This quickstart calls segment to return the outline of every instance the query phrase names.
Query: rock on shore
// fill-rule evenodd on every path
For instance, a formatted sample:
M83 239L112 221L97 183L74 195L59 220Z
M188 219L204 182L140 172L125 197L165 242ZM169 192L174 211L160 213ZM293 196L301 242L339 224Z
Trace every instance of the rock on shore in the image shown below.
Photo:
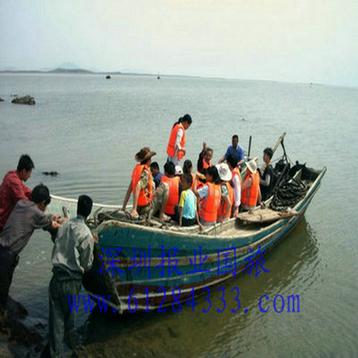
M0 317L0 357L13 356L32 356L40 355L40 353L44 347L44 330L46 327L42 323L32 319L33 320L28 319L28 314L26 309L19 303L15 301L9 296L8 305L8 310L7 317ZM8 355L11 351L12 355Z
M15 97L12 101L12 103L16 104L20 104L35 105L36 102L35 101L34 97L27 95L23 97Z
M3 102L4 100L4 99L0 97L0 102Z

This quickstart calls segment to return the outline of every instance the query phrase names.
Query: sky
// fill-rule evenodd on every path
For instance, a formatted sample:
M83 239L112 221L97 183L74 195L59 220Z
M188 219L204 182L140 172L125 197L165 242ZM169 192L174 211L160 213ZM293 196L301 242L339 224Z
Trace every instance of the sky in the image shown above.
M73 63L82 68L107 71L125 71L247 79L321 83L348 86L358 86L358 0L60 0L0 0L0 69L52 69L64 63Z

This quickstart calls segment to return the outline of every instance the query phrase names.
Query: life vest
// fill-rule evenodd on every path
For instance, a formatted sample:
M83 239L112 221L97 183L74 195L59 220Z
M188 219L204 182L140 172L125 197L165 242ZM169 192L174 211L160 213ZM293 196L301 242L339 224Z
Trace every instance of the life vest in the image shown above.
M172 128L167 148L167 153L169 157L174 157L176 153L176 155L179 161L180 160L185 156L184 152L180 150L176 152L176 150L175 146L178 130L181 129L183 130L183 135L181 139L180 145L183 150L185 148L186 140L185 129L182 123L178 123Z
M252 174L248 169L248 171L245 177L244 184L245 186L245 182L251 178L252 178L252 185L249 187L242 190L241 202L244 206L249 207L255 207L257 204L258 197L260 188L260 177L258 171L254 174Z
M179 201L179 186L180 178L178 177L174 177L170 178L164 175L161 179L162 182L168 184L169 188L168 196L168 200L165 209L165 213L169 215L174 215L175 213L175 207L178 205Z
M221 198L220 207L219 205L218 211L218 215L217 213L218 218L224 219L228 219L231 217L232 209L234 202L234 191L231 185L227 182L221 185L226 185L226 187L228 191L228 197L230 201L229 210L228 209L228 214L226 214L227 207L227 203Z
M146 188L145 189L141 189L139 194L138 201L138 206L144 206L148 205L152 201L153 195L153 180L152 175L149 169L148 165L137 164L134 169L132 173L132 193L134 193L136 187L141 177L143 171L147 169L148 175L148 183Z
M210 166L211 168L211 162L207 163L203 158L202 162L202 166L203 170L205 170L209 168Z
M207 183L208 189L208 196L200 202L199 214L200 218L206 221L207 222L216 223L217 219L218 209L220 205L221 198L221 194L220 185L217 185L213 183Z

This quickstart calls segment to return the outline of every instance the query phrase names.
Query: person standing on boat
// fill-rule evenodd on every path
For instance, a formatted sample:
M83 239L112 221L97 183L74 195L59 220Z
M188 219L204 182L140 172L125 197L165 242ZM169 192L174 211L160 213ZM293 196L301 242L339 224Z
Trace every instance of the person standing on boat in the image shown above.
M244 154L245 154L243 149L239 144L239 138L236 134L232 136L232 144L228 147L226 152L224 156L219 160L219 164L227 160L228 156L231 156L237 160L239 166L243 162L244 158Z
M212 161L213 155L213 149L207 146L207 145L204 141L203 146L203 147L198 159L197 164L197 171L202 174L205 175L208 168L212 166L211 159Z
M254 209L257 205L261 203L260 180L260 176L258 172L256 162L257 158L255 158L250 161L246 163L247 167L245 178L243 182L242 189L241 201L243 210L248 211Z
M218 211L218 215L217 222L223 222L230 219L232 212L232 208L234 200L234 192L232 187L230 183L232 179L232 174L229 167L226 163L222 163L216 165L221 182L220 184L221 194L221 202Z
M238 163L237 159L230 155L229 155L226 160L229 167L232 173L232 177L231 184L233 188L234 193L233 212L233 217L237 217L239 213L239 209L241 204L241 192L242 182L241 175L240 171L238 167Z
M34 164L30 156L25 154L20 157L16 170L10 171L4 176L2 184L0 186L0 233L5 225L7 220L15 206L18 201L24 199L31 199L31 189L27 187L24 183L30 178Z
M219 208L221 200L220 180L217 168L215 166L209 167L206 172L206 184L201 188L197 190L197 195L200 199L199 208L199 215L201 224L205 226L214 225L217 221L217 215Z
M150 169L151 159L157 153L151 151L149 147L144 147L135 155L135 159L138 163L133 170L131 180L129 184L127 192L123 203L122 210L125 211L131 194L133 194L133 207L131 213L131 218L136 219L141 215L145 215L149 213L151 203L153 198L154 188L155 185L153 179Z
M271 160L273 155L273 150L270 148L265 148L263 152L263 158L264 164L263 166L260 170L260 187L262 198L263 201L267 200L270 196L273 188L274 180L274 175L273 168L271 164Z
M63 343L64 339L70 348L75 349L77 342L75 331L75 324L76 310L69 306L70 301L79 300L78 296L81 286L83 274L91 268L94 257L93 255L94 243L97 239L92 234L85 221L91 212L93 203L91 198L86 195L82 195L78 197L77 210L77 216L69 220L59 229L55 239L52 254L53 275L49 285L49 347L51 357L63 357Z
M167 153L168 157L167 161L173 162L174 165L178 165L181 160L185 157L186 151L185 144L186 146L186 131L192 123L192 117L188 114L186 114L178 120L172 127L167 148Z
M1 316L6 315L7 304L9 291L12 281L14 271L18 263L20 253L28 243L35 229L43 229L52 233L59 228L62 222L59 216L44 213L51 200L48 188L44 185L40 184L35 187L32 192L32 196L31 200L26 199L22 199L18 201L15 207L12 211L0 235L0 308Z

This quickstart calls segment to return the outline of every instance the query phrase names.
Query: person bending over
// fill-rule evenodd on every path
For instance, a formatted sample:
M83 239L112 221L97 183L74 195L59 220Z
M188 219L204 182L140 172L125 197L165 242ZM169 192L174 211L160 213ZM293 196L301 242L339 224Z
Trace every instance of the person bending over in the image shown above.
M32 192L32 196L31 200L23 199L19 200L10 215L0 235L0 312L6 317L7 304L9 291L12 281L14 271L19 261L19 255L28 243L35 229L43 229L52 232L60 227L62 220L58 215L45 214L45 210L51 200L48 188L45 185L41 184L35 187Z

